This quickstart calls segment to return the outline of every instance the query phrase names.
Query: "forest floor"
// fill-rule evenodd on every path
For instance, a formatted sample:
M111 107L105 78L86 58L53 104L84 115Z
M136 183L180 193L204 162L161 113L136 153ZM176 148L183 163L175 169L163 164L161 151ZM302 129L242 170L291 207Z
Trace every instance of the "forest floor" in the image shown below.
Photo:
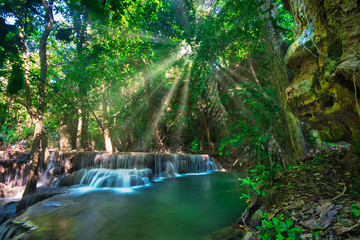
M300 160L298 164L290 168L274 179L265 190L265 196L257 196L253 198L249 207L240 221L228 229L212 234L207 239L240 239L246 235L245 239L268 239L360 239L360 161L349 147L340 146L332 149L328 149ZM262 231L258 232L259 226Z

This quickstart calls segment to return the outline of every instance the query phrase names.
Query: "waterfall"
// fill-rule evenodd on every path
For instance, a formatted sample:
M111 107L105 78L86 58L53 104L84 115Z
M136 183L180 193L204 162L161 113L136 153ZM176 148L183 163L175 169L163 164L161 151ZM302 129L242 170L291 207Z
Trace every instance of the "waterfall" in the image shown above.
M16 153L11 153L0 151L0 198L9 197L13 197L17 196L21 192L22 192L27 181L29 166L28 161L29 155L27 154L15 152Z
M101 188L104 187L121 187L126 188L134 186L145 185L149 183L152 174L150 169L136 170L138 169L112 169L97 168L86 171L82 179L81 180L80 184L85 184L91 187Z
M207 155L160 154L146 153L129 153L115 154L94 152L60 151L53 151L44 164L44 169L41 173L41 177L38 183L39 186L44 185L49 185L70 186L78 184L85 184L94 187L126 187L142 185L146 185L152 181L157 181L166 178L175 177L183 174L204 173L213 171L217 169L214 159ZM0 186L4 193L0 197L6 197L15 196L18 192L17 188L23 188L27 181L27 177L29 169L28 156L17 159L8 159L6 154L0 153Z
M34 226L31 226L24 222L19 222L21 223L14 222L10 219L4 223L0 225L0 239L15 239L13 238L21 234L29 231L38 227Z
M179 176L183 174L206 173L213 171L217 169L214 159L207 155L191 155L169 154L135 153L112 154L108 153L84 152L53 152L47 169L44 174L47 184L54 185L54 178L58 182L59 186L69 186L79 184L83 184L98 188L107 187L121 187L125 188L133 186L145 185L154 180ZM60 175L60 181L57 180Z

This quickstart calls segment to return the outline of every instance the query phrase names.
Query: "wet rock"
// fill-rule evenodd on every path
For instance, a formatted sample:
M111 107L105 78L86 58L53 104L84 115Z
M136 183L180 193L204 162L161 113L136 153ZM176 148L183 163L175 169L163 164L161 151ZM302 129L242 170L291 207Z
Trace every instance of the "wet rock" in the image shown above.
M23 197L20 201L16 207L16 214L18 214L24 211L29 207L39 202L59 194L63 194L67 191L65 189L53 188L41 188L43 189L39 189L34 193L30 195Z
M253 233L249 232L248 231L242 239L243 240L248 240L252 239L253 235Z
M264 208L263 206L259 208L250 218L249 225L252 229L256 229L257 226L261 226L262 222L262 217L264 213Z
M0 210L0 224L2 224L6 221L14 217L15 215L16 207L18 203L19 202L11 202L7 204L6 204L2 210Z
M80 184L81 180L83 177L86 171L86 169L82 169L80 170L75 172L71 174L64 175L59 181L57 185L60 187L67 187L75 185Z

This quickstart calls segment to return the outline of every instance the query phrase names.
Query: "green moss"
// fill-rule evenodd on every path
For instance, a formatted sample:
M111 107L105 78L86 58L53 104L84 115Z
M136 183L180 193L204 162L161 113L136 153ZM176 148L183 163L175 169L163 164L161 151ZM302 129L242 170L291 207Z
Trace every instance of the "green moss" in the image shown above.
M314 122L319 122L319 119L315 117L314 116L313 114L312 117L309 118L309 121Z
M338 112L342 111L341 110L341 108L340 104L339 104L335 102L332 108L331 109L327 109L325 112L326 115L332 114Z
M318 68L313 74L313 79L312 84L313 88L317 91L321 90L320 79L320 78L322 74Z
M330 127L323 127L323 130L319 132L319 137L322 141L329 142L336 142L341 141L344 136L344 134L342 130L335 125L337 124L332 123ZM331 127L331 131L330 129Z
M336 69L335 63L332 62L332 63L327 64L325 70L324 76L327 78L333 73Z

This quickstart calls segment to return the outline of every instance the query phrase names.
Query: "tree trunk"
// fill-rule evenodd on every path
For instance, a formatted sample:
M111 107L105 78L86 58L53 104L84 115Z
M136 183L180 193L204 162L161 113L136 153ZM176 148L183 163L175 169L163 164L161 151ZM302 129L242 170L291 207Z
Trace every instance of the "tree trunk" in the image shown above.
M80 93L80 98L81 106L79 110L79 114L77 133L77 144L76 149L79 150L89 150L89 138L88 134L89 118L89 110L87 106L87 92L88 94L87 87L83 82L79 87L80 88L79 95Z
M69 122L68 128L69 126L70 133L69 131L70 135L71 149L74 150L76 149L77 141L77 127L76 125L77 121L73 119L69 119L68 124Z
M47 161L50 155L49 153L48 144L48 137L47 133L43 130L41 136L41 150L39 160L38 166L40 166L42 170L45 166L44 164L48 162L49 161Z
M155 117L154 112L154 108L151 101L150 81L150 76L149 78L148 74L144 73L145 86L146 92L146 96L148 107L150 120L153 126L153 128L155 136L155 144L157 149L161 151L165 150L164 149L164 145L161 136L158 126L158 123Z
M275 80L274 83L278 97L280 105L281 122L279 123L285 130L285 139L284 144L286 153L289 153L289 157L290 163L301 157L306 153L306 147L304 142L304 138L303 134L301 130L301 125L300 121L293 116L287 107L285 90L289 84L289 79L285 64L283 60L285 53L281 51L282 37L277 30L273 24L272 21L268 21L267 29L267 33L268 39L265 39L266 49L269 55L269 56L273 56L273 60L269 62L271 62L272 75ZM272 9L271 5L271 1L267 2L267 8Z
M87 108L88 86L87 79L81 78L78 86L79 90L79 96L80 108L78 111L79 115L78 122L77 131L76 150L90 150L89 138L88 134L89 118L89 109ZM74 20L74 28L76 35L76 39L75 39L77 51L79 56L83 53L86 36L86 30L88 19L88 15L85 11L81 18L81 14L77 16ZM88 59L83 63L83 67L86 71L87 66Z
M109 119L107 109L108 105L107 104L108 97L106 91L106 89L104 89L102 101L102 114L103 120L104 136L105 146L106 152L113 152L113 148L112 141L110 136Z
M69 135L67 121L68 121L67 118L68 118L66 113L65 112L60 123L59 135L60 137L59 141L60 145L60 151L67 151L71 149L69 139Z
M210 131L209 127L208 118L206 111L204 111L204 120L206 131L208 144L209 146L209 154L215 154L215 149L214 145L211 140L210 135Z
M23 197L27 195L36 190L37 181L38 175L38 166L40 155L40 149L41 135L43 128L43 120L41 119L37 119L35 126L34 138L32 144L30 155L30 168L28 176L28 181L25 190L23 194Z
M78 112L78 117L79 115L78 120L77 128L76 141L76 150L82 150L82 146L81 142L82 132L83 119L82 108L80 108Z
M40 78L38 85L38 107L36 115L36 121L35 126L34 139L32 145L30 157L30 169L28 177L28 180L23 196L25 196L36 190L36 187L38 175L39 153L40 148L41 136L43 129L43 122L45 106L45 92L48 68L47 63L47 53L46 55L47 40L51 31L52 31L54 25L53 14L53 0L48 1L42 0L46 13L46 24L45 29L41 37L40 42L40 51L39 49L41 71Z

